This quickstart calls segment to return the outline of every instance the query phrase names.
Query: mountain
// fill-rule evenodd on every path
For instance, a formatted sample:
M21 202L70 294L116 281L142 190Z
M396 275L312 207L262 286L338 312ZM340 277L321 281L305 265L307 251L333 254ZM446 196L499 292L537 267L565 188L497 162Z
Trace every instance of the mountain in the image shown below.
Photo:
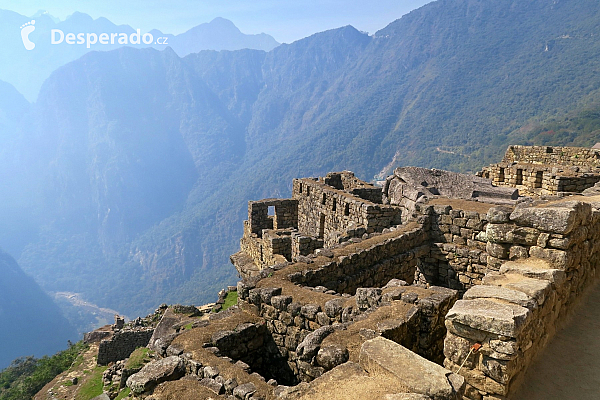
M27 17L11 11L0 9L0 35L3 39L3 44L0 50L0 57L3 61L0 65L0 78L12 84L30 101L35 101L42 84L53 71L91 51L109 51L122 47L116 36L114 41L107 39L107 44L93 43L94 39L87 43L87 34L96 34L98 43L100 34L122 33L127 35L128 39L126 45L138 48L152 47L162 50L169 46L173 47L180 56L203 50L235 50L247 48L270 50L279 44L268 34L248 35L241 33L232 22L222 18L218 18L209 23L201 24L180 35L165 34L156 30L139 34L151 33L154 41L146 45L140 37L138 45L131 40L131 35L137 31L129 25L116 25L104 17L95 19L84 13L75 12L63 21L59 21L46 12L37 12L34 17ZM28 39L36 45L29 52L24 46L20 30L31 29ZM85 43L80 43L67 44L68 33L76 34L84 34ZM64 35L62 39L59 33L52 34L52 30L61 30ZM52 44L53 40L60 43Z
M109 52L91 52L55 71L43 86L26 119L27 123L14 134L14 153L21 155L13 173L28 184L0 194L0 205L6 197L30 200L32 212L14 218L35 218L34 229L10 250L20 255L19 263L47 290L80 292L87 300L134 316L145 313L162 302L202 303L214 299L214 290L237 280L227 256L236 251L248 200L289 196L292 177L317 176L333 170L354 170L360 178L369 180L400 164L471 171L500 158L507 144L537 141L528 128L579 111L597 102L600 85L600 41L597 2L590 0L440 0L413 11L370 37L349 26L316 34L291 44L283 44L271 50L204 51L181 58L172 50L122 48ZM577 134L562 137L560 144L590 146L599 140L592 129L580 140Z
M0 317L2 321L0 328L0 340L4 346L0 356L0 369L6 368L14 358L26 355L32 355L39 356L51 354L67 347L67 340L77 340L77 333L69 324L51 298L41 290L31 277L27 276L12 257L4 252L0 251L0 303Z
M269 51L278 46L279 44L273 37L265 33L257 34L244 34L229 20L222 18L216 18L208 23L201 24L179 35L167 35L169 46L181 57L204 50L228 50L253 49Z
M6 82L0 80L0 133L14 131L18 123L24 115L28 112L30 105L29 103L13 86Z

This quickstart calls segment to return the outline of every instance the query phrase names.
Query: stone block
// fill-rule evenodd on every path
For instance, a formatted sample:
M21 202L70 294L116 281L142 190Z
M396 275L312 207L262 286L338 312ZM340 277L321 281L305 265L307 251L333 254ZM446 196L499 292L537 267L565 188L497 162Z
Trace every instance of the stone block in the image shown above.
M452 372L424 358L394 342L382 337L378 337L367 341L362 345L359 358L359 363L368 373L385 375L397 382L399 391L421 394L436 400L447 399L460 399L464 390L464 379L460 377L455 378L459 383L457 392L448 379Z
M460 300L455 303L446 316L446 321L455 322L482 331L489 332L510 337L517 337L524 325L529 314L529 310L521 306L510 304L503 304L489 300L483 299L476 299L472 300Z
M134 393L139 394L149 391L157 385L165 381L176 380L182 377L185 373L185 363L180 357L174 356L169 357L154 361L144 366L140 372L134 374L127 379L127 385Z
M537 279L547 280L553 283L557 287L561 287L567 277L563 270L555 269L551 268L549 264L543 260L529 259L519 261L507 262L502 265L499 272L502 274L506 274L510 273L519 274L526 277Z
M573 230L579 222L589 220L591 213L591 208L590 204L573 201L569 201L550 207L539 208L531 207L524 207L518 208L510 215L510 219L520 225L532 227L543 231L562 234L567 234Z
M524 307L530 310L533 310L537 308L537 302L532 298L526 294L520 291L498 286L481 285L477 285L466 291L463 297L464 300L471 300L479 298L489 298L501 300Z
M349 357L349 353L346 348L336 344L337 345L332 345L324 346L320 348L317 354L316 359L317 364L326 369L324 370L329 370L348 361Z

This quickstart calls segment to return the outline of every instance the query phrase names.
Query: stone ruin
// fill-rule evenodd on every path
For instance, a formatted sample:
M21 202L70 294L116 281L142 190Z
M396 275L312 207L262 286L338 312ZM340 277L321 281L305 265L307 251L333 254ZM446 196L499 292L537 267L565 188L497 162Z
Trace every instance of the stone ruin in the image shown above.
M405 211L405 216L414 213L416 203L424 203L430 199L442 197L478 201L493 204L511 204L520 197L517 189L506 187L500 187L493 185L490 179L447 171L414 167L400 167L395 170L392 176L388 177L383 188L383 203L402 207Z
M590 149L571 147L532 146L519 146L515 145L508 148L503 159L500 163L484 168L477 175L491 180L495 185L500 186L517 187L522 193L536 196L551 195L565 195L582 192L600 182L600 149Z
M520 383L524 372L547 344L585 289L593 285L600 258L600 196L568 196L564 190L544 198L533 189L527 198L519 197L509 178L501 188L487 179L433 170L400 167L381 189L357 179L351 172L332 173L322 178L294 179L292 198L250 202L240 251L231 257L242 278L236 288L239 303L223 312L202 316L177 314L167 309L148 344L158 357L125 382L137 396L153 398L302 399L456 399L489 400L508 399ZM520 160L539 160L540 149L517 147ZM506 160L515 155L515 145L507 150ZM595 153L579 148L582 159ZM590 188L587 183L572 190Z

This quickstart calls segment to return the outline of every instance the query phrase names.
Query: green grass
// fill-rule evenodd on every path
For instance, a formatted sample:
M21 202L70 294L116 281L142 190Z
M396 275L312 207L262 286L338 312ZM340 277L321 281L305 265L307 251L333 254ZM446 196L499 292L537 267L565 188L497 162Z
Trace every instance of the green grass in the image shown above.
M131 354L125 366L126 369L138 369L144 366L144 364L150 361L150 355L153 353L147 348L143 347L139 347Z
M224 304L222 305L222 309L223 311L236 304L237 304L238 296L237 291L232 291L234 292L229 292L226 297L225 300Z
M123 389L115 399L116 400L121 400L129 396L130 392L131 392L129 387L127 387Z
M183 327L184 330L188 330L192 329L193 324L191 323L188 324Z
M102 367L96 367L93 371L92 375L82 384L76 396L76 400L89 400L103 393L103 384L102 380L103 372L108 368L105 366Z
M89 347L81 342L74 344L70 344L68 349L57 353L51 357L45 356L40 359L32 357L26 357L15 360L10 366L0 372L0 400L20 400L32 398L40 389L58 375L72 366L79 354L86 350Z

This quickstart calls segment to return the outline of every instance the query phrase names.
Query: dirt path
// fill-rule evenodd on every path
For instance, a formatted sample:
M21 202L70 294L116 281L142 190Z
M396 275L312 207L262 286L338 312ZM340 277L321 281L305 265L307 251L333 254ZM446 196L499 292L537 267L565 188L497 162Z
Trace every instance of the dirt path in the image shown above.
M578 306L567 326L558 332L547 347L534 364L530 366L517 393L511 396L511 400L540 400L559 399L563 400L576 399L600 399L600 284L596 284Z

